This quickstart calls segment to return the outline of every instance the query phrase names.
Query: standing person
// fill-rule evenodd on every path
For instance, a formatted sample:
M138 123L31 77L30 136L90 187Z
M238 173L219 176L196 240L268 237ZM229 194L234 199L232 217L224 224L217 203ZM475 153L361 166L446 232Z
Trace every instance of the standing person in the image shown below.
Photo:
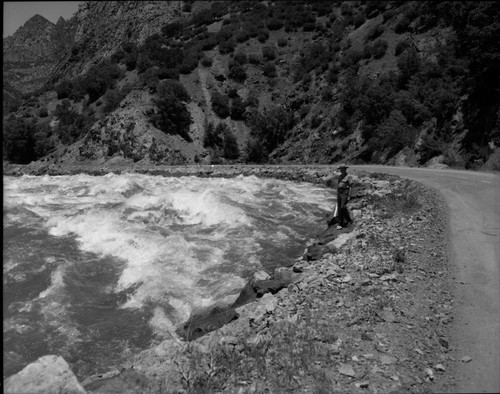
M349 212L347 208L347 204L350 198L351 188L351 177L347 174L347 170L348 166L344 164L340 164L338 167L341 173L337 180L337 207L338 221L339 225L336 229L341 229L348 226L352 221Z

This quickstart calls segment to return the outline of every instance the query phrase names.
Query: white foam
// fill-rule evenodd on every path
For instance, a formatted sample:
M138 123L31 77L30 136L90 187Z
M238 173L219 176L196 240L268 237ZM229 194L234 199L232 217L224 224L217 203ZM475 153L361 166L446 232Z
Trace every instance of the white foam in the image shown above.
M333 192L312 185L248 176L239 176L233 179L184 177L174 178L135 174L108 174L102 178L84 175L9 178L5 183L5 199L8 210L20 207L27 208L37 216L53 237L74 237L82 251L119 259L125 265L113 290L119 292L134 286L134 291L122 308L140 308L148 302L157 305L151 325L159 330L187 318L193 309L206 307L221 301L231 302L245 282L241 276L242 272L261 268L260 254L265 253L259 243L272 241L282 245L302 236L290 225L313 222L333 206ZM52 300L56 293L64 290L63 272L57 270L53 273L51 287L39 294L42 300ZM27 218L27 213L15 211L15 221L21 223ZM242 261L226 261L227 256L235 256Z

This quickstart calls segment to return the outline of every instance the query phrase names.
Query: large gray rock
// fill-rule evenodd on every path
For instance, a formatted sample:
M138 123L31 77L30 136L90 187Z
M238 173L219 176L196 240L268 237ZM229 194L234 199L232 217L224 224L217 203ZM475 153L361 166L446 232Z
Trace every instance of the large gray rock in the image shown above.
M54 355L49 355L38 358L38 360L28 365L22 370L4 381L4 393L9 394L51 394L55 393L62 394L85 394L86 392L82 387L67 363L62 357Z

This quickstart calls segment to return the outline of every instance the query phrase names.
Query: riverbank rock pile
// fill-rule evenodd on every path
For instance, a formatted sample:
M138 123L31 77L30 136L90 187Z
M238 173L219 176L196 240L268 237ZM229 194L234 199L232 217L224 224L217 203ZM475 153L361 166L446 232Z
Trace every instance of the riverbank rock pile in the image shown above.
M289 267L282 267L271 273L259 272L254 275L233 305L213 310L202 316L194 317L178 332L187 340L170 339L140 353L115 370L88 379L81 384L89 393L118 392L206 392L247 393L276 392L430 392L456 361L450 354L448 327L453 318L446 253L447 223L443 205L436 192L409 181L387 175L354 173L355 187L351 204L355 224L346 229L320 227L313 243L305 246L304 255ZM195 175L208 171L210 176L256 175L334 185L331 168L293 168L250 167L238 173L238 168L193 168ZM168 173L177 176L179 169L169 168Z

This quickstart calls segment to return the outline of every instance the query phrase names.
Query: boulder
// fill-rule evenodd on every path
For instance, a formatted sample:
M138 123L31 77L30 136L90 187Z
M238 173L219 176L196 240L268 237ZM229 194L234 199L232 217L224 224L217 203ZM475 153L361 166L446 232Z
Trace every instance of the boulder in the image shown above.
M62 357L55 355L46 355L28 365L22 370L4 381L4 393L12 394L16 393L23 394L29 393L44 394L60 393L69 394L82 394L86 393L67 363Z
M207 311L192 315L184 325L177 330L177 334L187 340L193 340L219 328L237 319L239 316L233 308L227 307L226 308L217 306Z

